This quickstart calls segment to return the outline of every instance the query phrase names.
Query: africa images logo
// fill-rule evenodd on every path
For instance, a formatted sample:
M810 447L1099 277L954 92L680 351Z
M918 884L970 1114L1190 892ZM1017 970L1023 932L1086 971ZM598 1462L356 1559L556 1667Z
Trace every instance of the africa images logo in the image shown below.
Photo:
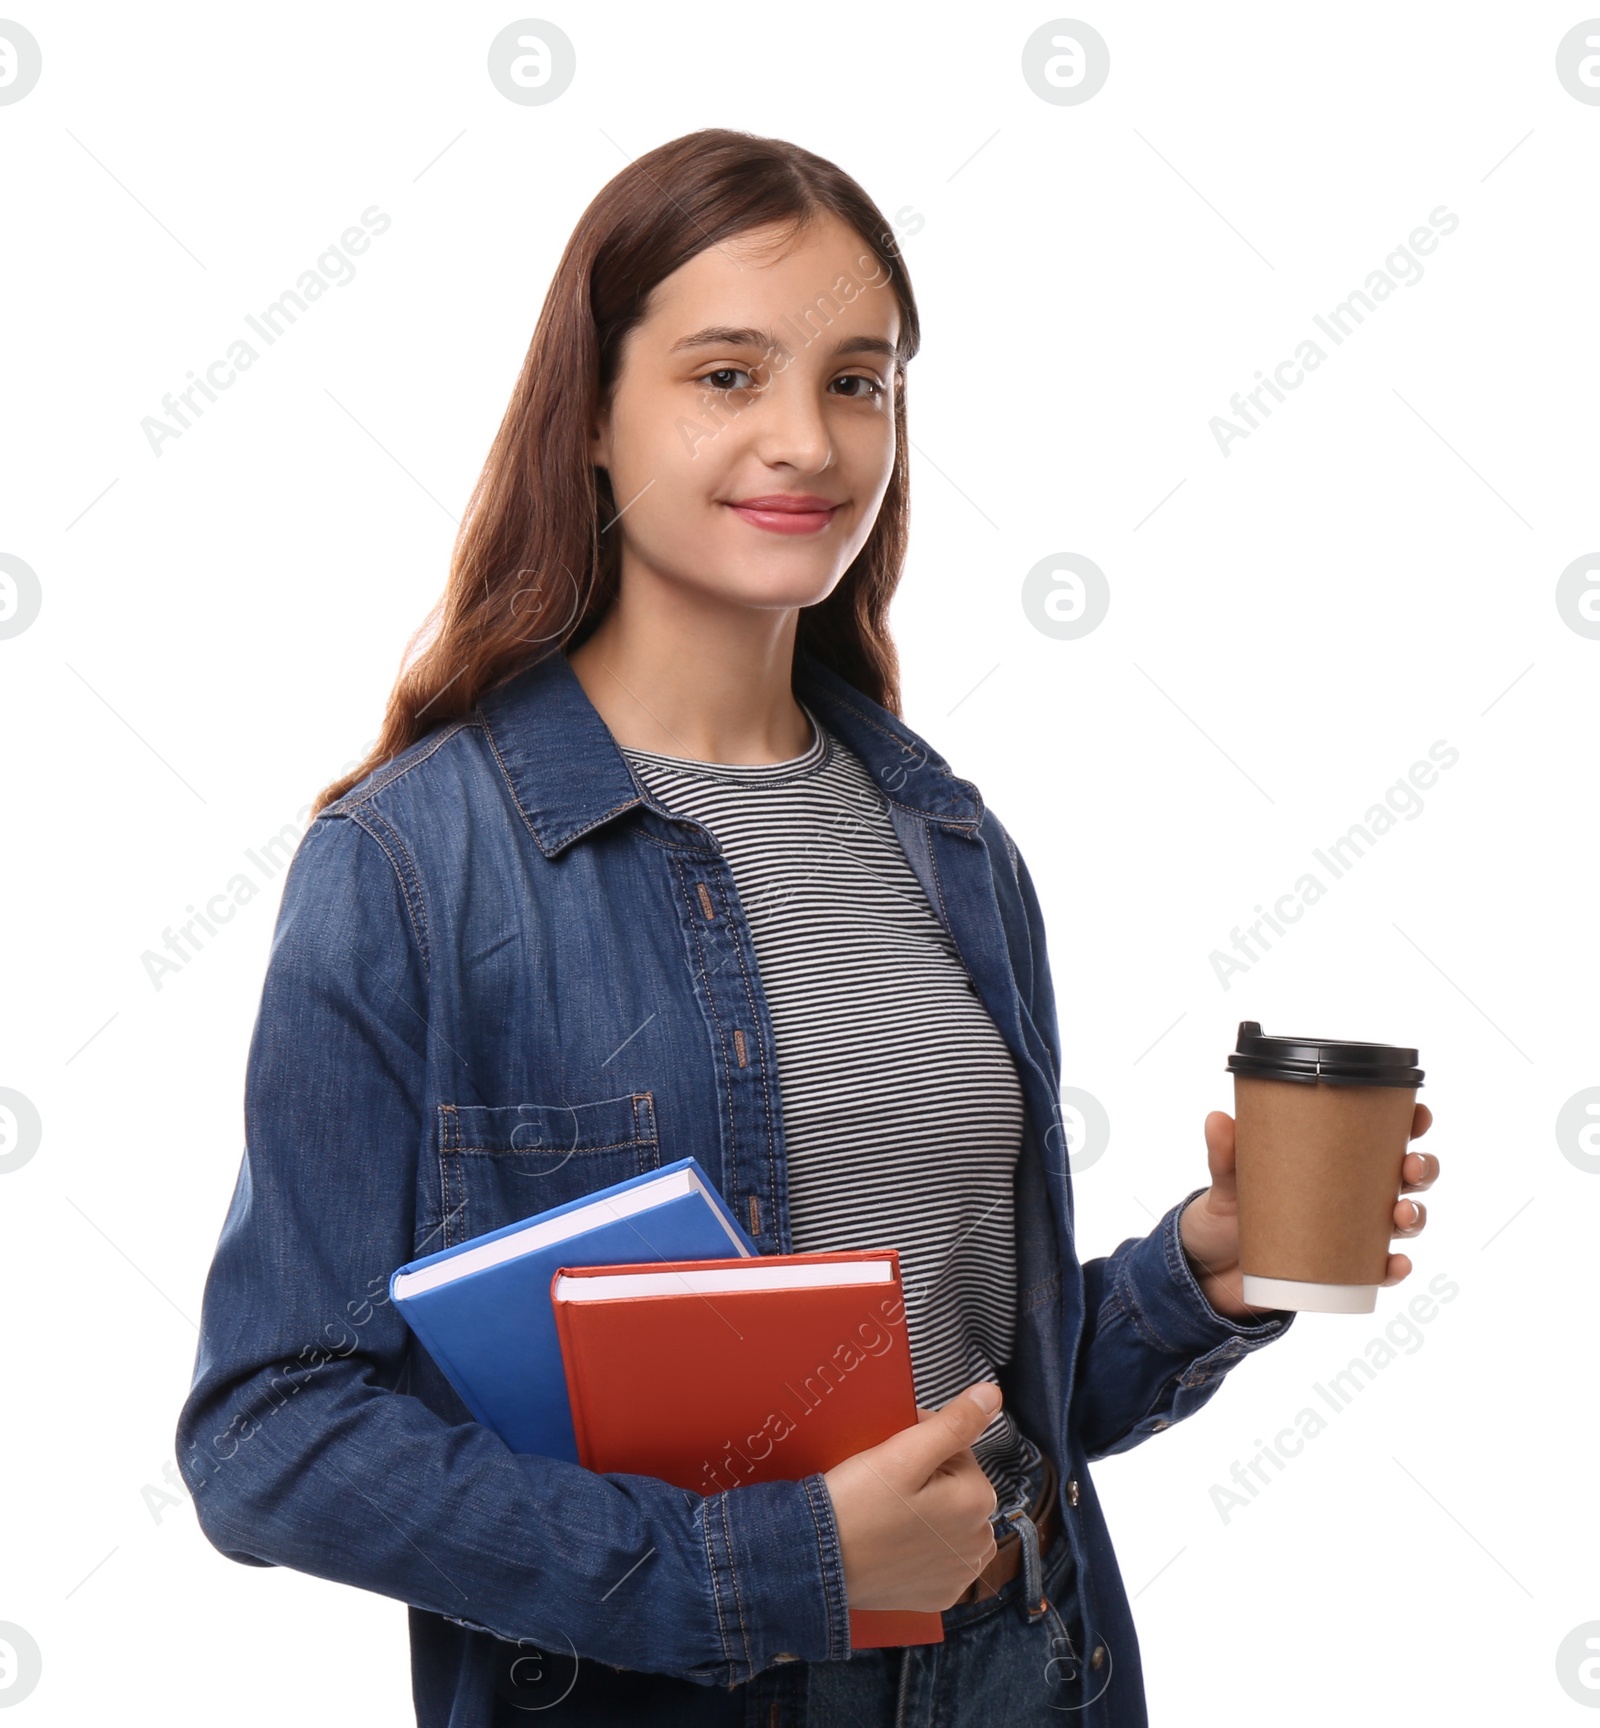
M1418 255L1427 256L1437 248L1440 237L1454 234L1460 219L1442 204L1430 211L1426 225L1419 225L1383 259L1382 266L1369 272L1363 284L1329 309L1328 314L1314 313L1311 321L1333 346L1340 346L1401 287L1414 288L1426 272ZM1272 409L1264 394L1281 403L1288 401L1285 391L1297 389L1329 356L1314 334L1302 338L1292 355L1278 362L1270 377L1256 369L1257 386L1234 394L1229 407L1235 419L1216 414L1208 423L1222 457L1229 457L1232 442L1248 438L1260 419L1270 418Z

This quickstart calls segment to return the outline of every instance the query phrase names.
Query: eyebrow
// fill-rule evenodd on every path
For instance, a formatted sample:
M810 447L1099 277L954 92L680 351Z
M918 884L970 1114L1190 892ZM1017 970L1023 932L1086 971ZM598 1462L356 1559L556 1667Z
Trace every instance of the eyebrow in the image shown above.
M786 349L786 345L773 333L749 327L708 326L676 341L668 352L675 353L686 350L709 347L736 348ZM835 349L836 355L873 354L891 362L897 360L897 350L894 344L880 337L861 335L840 340Z

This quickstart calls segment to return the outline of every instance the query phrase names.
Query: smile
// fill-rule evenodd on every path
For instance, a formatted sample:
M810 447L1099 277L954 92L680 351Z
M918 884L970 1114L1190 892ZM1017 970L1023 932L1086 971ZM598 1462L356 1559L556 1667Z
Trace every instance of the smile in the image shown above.
M733 512L747 522L764 531L791 536L813 534L825 529L841 506L809 498L762 498L728 505Z

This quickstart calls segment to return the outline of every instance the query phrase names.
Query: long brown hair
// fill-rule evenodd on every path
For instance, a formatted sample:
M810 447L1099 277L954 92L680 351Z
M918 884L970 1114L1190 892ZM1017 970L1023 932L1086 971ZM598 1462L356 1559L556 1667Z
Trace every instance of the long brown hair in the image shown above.
M589 430L616 383L625 336L643 319L653 288L700 251L753 228L784 222L794 233L832 212L858 234L896 294L901 312L896 365L903 368L921 344L917 309L890 224L861 187L834 164L790 142L717 127L685 135L642 155L604 186L580 217L553 276L520 375L455 539L445 593L408 643L378 739L365 761L321 790L312 815L426 733L471 712L482 695L551 652L575 647L592 631L618 592L621 536L604 532L618 515L607 472L590 465ZM797 642L870 698L900 714L899 668L886 617L906 552L909 497L903 373L894 392L896 448L892 474L873 529L847 572L826 599L799 612ZM833 297L824 293L812 309L826 322Z

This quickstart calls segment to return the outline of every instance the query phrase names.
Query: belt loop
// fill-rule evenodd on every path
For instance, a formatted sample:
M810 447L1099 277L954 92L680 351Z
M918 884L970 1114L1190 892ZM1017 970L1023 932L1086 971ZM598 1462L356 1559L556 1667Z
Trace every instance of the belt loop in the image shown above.
M1010 1522L1017 1531L1022 1544L1022 1593L1019 1603L1028 1623L1035 1623L1044 1616L1048 1607L1043 1593L1041 1559L1037 1527L1026 1511L1010 1514Z
M1048 1610L1044 1595L1042 1577L1042 1561L1038 1530L1030 1512L1050 1474L1049 1461L1041 1449L1024 1434L1025 1473L1023 1478L1020 1503L1005 1510L1004 1519L1017 1531L1022 1547L1022 1590L1019 1606L1029 1624L1037 1622Z

